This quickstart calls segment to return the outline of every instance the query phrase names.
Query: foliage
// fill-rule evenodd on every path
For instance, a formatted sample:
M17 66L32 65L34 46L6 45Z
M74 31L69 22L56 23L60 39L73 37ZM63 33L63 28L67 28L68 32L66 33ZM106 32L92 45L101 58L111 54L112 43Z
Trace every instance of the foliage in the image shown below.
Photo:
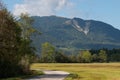
M67 56L63 53L61 51L57 51L55 47L51 44L47 42L43 44L42 45L42 51L40 57L40 62L49 63L60 63L65 62L65 63L69 62L69 60L68 56Z
M49 43L47 42L43 44L42 47L42 54L40 54L41 58L40 57L40 62L44 62L55 63L86 63L101 62L118 62L120 61L119 56L120 58L120 49L115 49L111 50L105 49L95 50L91 49L93 50L80 50L79 53L75 54L70 54L66 55L66 53L56 48L52 45Z
M24 18L24 21L27 21L23 24L25 25L21 25L22 23L17 21L12 15L11 13L7 11L7 10L4 6L2 2L0 2L0 78L7 77L11 77L20 75L29 74L30 70L30 66L31 58L32 60L33 56L35 56L34 52L34 48L30 46L30 43L31 45L30 34L35 31L31 30L32 29L27 27L31 25L31 19L29 22L29 17L22 17L21 22Z
M20 38L21 34L20 36L21 30L19 26L18 26L17 22L10 13L11 12L8 12L6 8L5 9L4 5L1 5L0 8L0 78L3 77L7 77L16 75L23 72L22 71L21 67L19 67L19 63L18 65L20 58L20 56L18 52L20 43L21 43ZM0 4L2 4L1 2Z
M21 14L19 22L19 24L22 30L22 35L23 39L29 39L31 34L37 31L32 27L33 21L34 20L27 15L29 14Z
M79 77L79 75L74 73L70 73L66 78L66 80L72 80L80 78Z
M99 56L97 54L93 54L92 57L92 62L99 62Z
M69 59L71 63L73 63L80 62L80 57L78 60L79 55L72 54L68 56Z
M57 51L56 51L55 56L55 62L58 63L68 63L72 61L70 59L69 56L65 55L63 52Z
M20 19L18 23L21 29L22 29L21 36L21 42L19 50L19 54L21 54L22 58L21 56L21 61L19 63L22 67L22 68L26 73L30 71L30 65L32 61L33 63L33 59L37 58L36 57L35 52L34 54L35 49L32 45L31 47L31 43L32 41L30 39L31 35L36 32L37 32L37 30L33 28L32 23L33 25L33 19L28 16L28 14L21 14Z
M47 43L42 44L42 48L41 59L40 58L41 62L55 62L55 49L50 43L46 42Z
M90 52L88 51L82 51L78 56L78 62L82 62L87 63L91 62L92 58L92 56Z
M107 55L105 51L104 50L100 50L99 55L100 62L106 62L107 60Z

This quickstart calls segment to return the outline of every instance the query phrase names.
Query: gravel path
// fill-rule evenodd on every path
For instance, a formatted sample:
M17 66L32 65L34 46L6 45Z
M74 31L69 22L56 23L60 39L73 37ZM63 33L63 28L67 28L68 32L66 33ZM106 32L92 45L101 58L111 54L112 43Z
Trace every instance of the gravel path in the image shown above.
M25 80L64 80L65 77L69 75L69 73L68 72L60 71L51 71L47 70L49 71L42 71L46 74L44 75L38 76L28 79Z

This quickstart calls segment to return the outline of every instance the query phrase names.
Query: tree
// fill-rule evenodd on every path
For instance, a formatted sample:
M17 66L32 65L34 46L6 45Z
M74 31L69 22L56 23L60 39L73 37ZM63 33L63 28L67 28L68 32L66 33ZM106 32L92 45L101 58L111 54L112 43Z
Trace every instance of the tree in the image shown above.
M82 54L80 53L78 53L77 56L76 60L77 59L76 61L80 63L84 62L83 61L82 58Z
M99 54L99 58L100 62L107 62L107 56L106 51L102 50L100 50Z
M70 58L61 51L56 51L55 56L55 62L60 63L69 63L71 61L69 60Z
M82 51L78 56L78 62L81 62L90 63L92 59L92 57L91 53L87 50L88 51Z
M29 14L24 14L22 13L20 17L19 24L22 30L22 38L25 39L29 39L31 34L36 31L32 26L33 21L34 20L27 15Z
M78 55L72 54L68 56L70 57L69 58L72 63L78 62L77 61L77 57L76 56ZM79 63L80 59L80 57L78 61Z
M0 2L0 77L6 77L13 76L17 75L22 72L22 71L19 66L19 64L20 56L18 52L20 43L21 43L20 38L21 40L21 30L15 19L11 14L11 13L7 11L7 10L3 4L4 3Z
M99 58L97 54L93 54L92 57L92 62L99 62Z
M37 32L36 28L35 30L32 25L33 25L33 19L32 18L27 15L29 14L21 14L20 19L18 23L21 29L22 29L21 36L22 37L20 46L19 53L20 53L22 57L21 56L21 60L20 64L22 65L25 72L29 72L31 61L32 63L33 57L35 57L36 56L34 52L35 50L35 49L32 45L31 47L31 42L32 42L30 38L33 33Z
M51 43L45 42L47 43L42 44L42 48L41 57L41 62L56 62L55 59L55 47L50 44Z

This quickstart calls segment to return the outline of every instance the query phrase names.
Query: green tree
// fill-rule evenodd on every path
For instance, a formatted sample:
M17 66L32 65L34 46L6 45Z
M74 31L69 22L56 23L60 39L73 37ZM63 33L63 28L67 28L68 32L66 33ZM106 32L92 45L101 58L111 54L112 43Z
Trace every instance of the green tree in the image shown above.
M61 51L56 51L55 56L55 62L60 63L66 63L70 62L69 57L66 55Z
M97 54L93 54L92 57L92 62L99 62L99 58Z
M78 59L77 57L78 62L90 63L92 59L92 57L91 53L87 50L88 51L83 51L79 54L78 55Z
M7 10L4 6L2 2L0 2L0 77L5 77L14 76L19 74L23 71L20 68L18 62L19 64L20 56L18 52L20 43L21 43L21 39L20 41L21 37L20 38L21 34L21 30L15 19L11 14L11 13L7 11Z
M107 56L106 51L102 50L100 50L99 54L99 58L100 62L107 62Z
M72 54L68 56L70 57L69 58L72 63L78 62L77 61L77 57L76 56L78 55ZM79 63L80 59L80 57L78 61Z
M84 62L82 60L82 55L83 54L79 53L77 55L76 61L80 63Z
M45 42L47 43L42 44L42 48L41 57L41 62L56 62L55 59L55 47L50 44L51 43Z
M31 17L30 18L28 14L24 14L22 13L20 17L19 24L22 30L22 38L24 39L28 39L29 40L32 33L36 32L37 30L33 28L32 23L33 25L33 19Z
M20 46L19 53L20 53L22 57L21 56L21 60L20 64L22 65L25 72L29 72L31 61L32 63L33 57L35 57L36 56L34 52L35 50L35 49L32 45L31 47L31 42L32 42L30 38L33 33L37 32L37 30L33 28L32 24L33 26L33 19L32 18L27 15L29 14L21 14L20 19L18 23L20 27L22 30L22 36L20 37L22 37Z
M30 65L31 59L34 57L32 56L37 56L34 53L35 47L34 49L31 45L31 42L30 37L32 33L37 32L35 31L37 30L33 29L32 24L33 21L32 20L29 16L25 15L22 14L22 15L19 21L18 21L13 17L11 13L7 11L7 10L4 6L2 2L0 2L0 77L7 77L19 75L25 74L29 73L30 69Z

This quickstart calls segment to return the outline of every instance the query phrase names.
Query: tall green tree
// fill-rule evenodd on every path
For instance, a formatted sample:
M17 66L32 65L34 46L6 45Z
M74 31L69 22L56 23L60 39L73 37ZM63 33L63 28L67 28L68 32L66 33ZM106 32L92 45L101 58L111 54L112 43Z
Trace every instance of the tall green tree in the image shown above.
M22 13L20 17L19 24L22 30L22 38L24 39L28 39L29 41L31 34L34 34L32 33L37 32L37 30L33 28L33 25L32 27L34 20L30 17L29 16L27 13L25 14Z
M99 54L99 58L100 62L107 62L107 56L106 51L102 50L100 50Z
M92 62L99 62L99 58L97 54L93 54L92 57Z
M42 48L41 57L41 62L56 62L55 59L55 55L56 51L55 53L55 47L50 44L51 43L45 42L47 43L42 44Z
M18 62L19 64L20 56L18 52L20 43L21 43L21 30L17 23L17 22L13 16L12 16L10 12L9 13L1 1L0 4L0 77L4 77L13 76L18 74L23 71L20 68Z
M19 21L18 21L13 17L11 13L7 11L6 7L4 6L2 2L0 2L0 78L3 77L7 77L19 75L29 73L30 69L30 59L35 55L34 53L34 49L31 45L30 35L36 31L37 30L33 29L32 24L32 20L29 16L25 15L22 14L22 15Z
M85 51L80 52L80 55L79 53L77 60L78 58L78 62L81 62L90 63L92 59L92 57L91 53L87 50Z
M60 63L69 63L70 61L73 62L70 60L71 58L67 56L69 55L65 55L62 51L56 51L55 56L55 62Z
M79 63L81 61L79 56L81 55L78 56L74 54L70 54L72 55L69 55L69 58L72 63L78 62L77 61L77 57L79 57L78 60Z
M30 18L28 14L21 14L20 19L18 23L19 25L22 30L22 32L20 33L22 33L21 37L22 37L20 46L19 53L20 53L22 57L21 56L21 60L20 64L23 65L23 68L25 72L28 72L30 67L31 61L32 63L33 57L35 57L36 56L34 52L35 50L35 49L31 44L32 41L31 38L30 38L33 33L37 32L37 30L33 28L32 24L33 26L33 19L31 17Z
M77 54L76 61L80 63L82 63L83 62L82 57L82 56L81 52Z

